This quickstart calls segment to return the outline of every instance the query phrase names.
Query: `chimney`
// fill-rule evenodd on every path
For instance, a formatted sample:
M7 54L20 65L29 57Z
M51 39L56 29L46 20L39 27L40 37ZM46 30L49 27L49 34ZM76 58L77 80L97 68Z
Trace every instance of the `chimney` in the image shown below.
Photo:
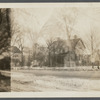
M74 35L74 39L77 39L78 38L77 35Z

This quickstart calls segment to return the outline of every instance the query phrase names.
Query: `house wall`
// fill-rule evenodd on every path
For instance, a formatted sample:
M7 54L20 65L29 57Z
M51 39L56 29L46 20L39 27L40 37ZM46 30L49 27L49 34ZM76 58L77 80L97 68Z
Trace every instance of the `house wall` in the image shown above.
M20 65L21 61L21 54L19 53L14 53L11 57L11 67L21 66Z
M23 61L24 59L23 63L23 66L28 66L29 58L29 54L23 54L23 59L24 57Z
M75 67L76 66L76 62L75 55L74 53L70 53L69 55L69 53L65 55L64 60L64 67Z
M76 65L75 61L66 61L65 59L64 63L64 67L75 67Z

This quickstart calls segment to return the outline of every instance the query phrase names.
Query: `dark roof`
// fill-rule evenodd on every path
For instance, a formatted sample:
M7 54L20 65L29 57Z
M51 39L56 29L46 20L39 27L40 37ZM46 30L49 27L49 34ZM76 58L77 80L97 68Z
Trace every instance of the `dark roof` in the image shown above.
M82 40L83 39L78 38L76 39L71 39L72 48L75 49L75 48L79 41L81 41L82 45L83 43L84 49L85 47L85 46Z
M11 52L16 53L21 53L21 51L15 46L11 46L10 48Z
M68 52L75 53L74 51L76 47L76 46L80 40L81 44L82 42L82 47L83 45L85 49L85 46L82 40L83 39L78 38L76 39L72 39L70 40L71 42L72 47L72 51L70 51L68 50L62 53L59 54L64 55L70 53ZM68 47L70 45L68 40L67 39L65 47Z
M77 38L79 39L71 39L72 48L76 48L75 47L79 41L81 39Z
M81 42L85 49L85 46L82 40L83 39L78 38L76 39L70 39L72 47L72 49L76 49L75 48L79 41ZM71 45L69 44L69 40L66 41L66 46L67 46Z

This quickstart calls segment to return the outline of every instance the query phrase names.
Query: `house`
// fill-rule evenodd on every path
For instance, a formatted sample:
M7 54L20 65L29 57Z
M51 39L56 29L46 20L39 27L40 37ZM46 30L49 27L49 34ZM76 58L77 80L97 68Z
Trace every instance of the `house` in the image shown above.
M24 59L23 64L25 66L30 66L31 62L32 50L30 48L26 47L24 47L23 50L23 59L24 57L23 61Z
M75 38L70 40L71 46L70 48L68 42L69 43L67 40L66 43L68 46L65 47L69 48L65 50L68 50L64 52L60 55L63 55L64 61L64 67L72 67L78 65L82 63L82 59L84 58L82 58L84 54L85 46L81 38L79 38L73 37Z
M15 46L11 46L10 48L11 54L11 67L20 66L22 58L21 59L22 55L22 54L20 50Z
M32 54L32 49L31 51L28 47L24 47L23 50L23 52L20 51L19 48L15 47L17 46L12 46L10 47L11 55L11 64L12 68L14 66L29 66L30 64L30 58Z

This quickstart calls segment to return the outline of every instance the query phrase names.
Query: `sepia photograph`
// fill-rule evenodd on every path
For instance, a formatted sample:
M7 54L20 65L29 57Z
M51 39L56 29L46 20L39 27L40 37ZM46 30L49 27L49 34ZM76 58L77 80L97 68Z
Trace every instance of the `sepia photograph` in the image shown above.
M44 4L40 4L29 5L28 7L21 6L15 7L6 7L0 8L0 92L60 92L100 92L100 4L97 6L87 3L83 5L79 3L71 4L64 3L62 4L54 3L56 4L47 4L49 3Z

